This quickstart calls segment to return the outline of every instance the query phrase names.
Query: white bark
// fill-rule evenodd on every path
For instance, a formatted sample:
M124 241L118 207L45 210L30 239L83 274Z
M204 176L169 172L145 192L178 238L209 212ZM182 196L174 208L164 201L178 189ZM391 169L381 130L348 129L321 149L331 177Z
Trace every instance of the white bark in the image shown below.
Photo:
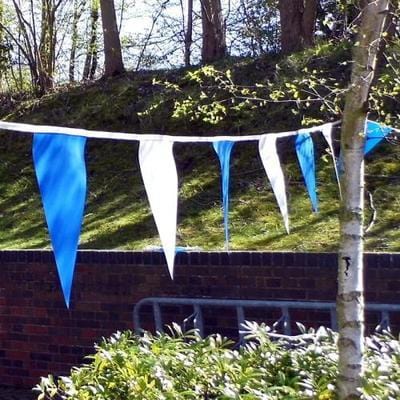
M364 328L363 314L364 310L363 287L363 257L364 161L364 128L367 115L367 105L370 86L374 76L377 55L381 33L388 7L389 0L368 0L362 11L362 17L357 42L353 55L353 66L350 89L347 95L343 117L341 145L343 154L344 170L341 181L342 194L340 224L341 236L339 254L338 289L337 305L339 328L339 375L337 385L340 400L360 399L359 389L363 370Z

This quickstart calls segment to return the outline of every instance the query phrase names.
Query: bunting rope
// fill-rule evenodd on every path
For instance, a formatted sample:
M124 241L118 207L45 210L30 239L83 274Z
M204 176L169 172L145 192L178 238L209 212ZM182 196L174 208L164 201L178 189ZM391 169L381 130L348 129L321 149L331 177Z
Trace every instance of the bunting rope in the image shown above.
M274 134L278 138L294 136L301 133L311 133L321 131L326 125L336 126L341 124L341 120L323 124L307 128L301 128L297 130L282 132L264 132L252 135L234 136L222 136L218 135L214 136L179 136L156 134L142 134L123 132L115 132L91 130L80 128L74 128L46 125L30 124L14 122L9 122L0 120L0 130L6 130L25 133L34 133L59 134L99 139L125 140L128 141L167 141L188 143L195 142L203 142L207 143L219 141L233 141L237 142L254 141L260 140L263 135L270 134ZM400 128L389 127L393 132L400 133Z
M78 136L90 138L135 141L150 141L173 142L189 143L194 142L202 142L206 143L224 141L233 141L237 142L254 141L260 140L263 135L270 134L274 134L278 138L294 136L300 133L308 133L319 132L327 125L335 126L341 123L341 121L337 121L307 128L303 128L296 130L277 133L272 133L265 132L260 134L243 136L180 136L153 134L142 134L119 132L113 132L92 130L46 125L40 125L12 122L0 121L0 129L5 130L28 133L63 134L63 135Z

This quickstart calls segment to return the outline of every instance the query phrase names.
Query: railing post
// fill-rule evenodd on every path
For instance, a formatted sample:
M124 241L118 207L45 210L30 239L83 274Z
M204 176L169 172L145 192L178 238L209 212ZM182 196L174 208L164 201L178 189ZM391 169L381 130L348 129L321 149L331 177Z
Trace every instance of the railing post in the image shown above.
M194 310L194 317L193 321L195 329L197 329L198 330L201 337L203 338L204 336L204 329L203 316L201 308L198 304L196 304L193 306Z

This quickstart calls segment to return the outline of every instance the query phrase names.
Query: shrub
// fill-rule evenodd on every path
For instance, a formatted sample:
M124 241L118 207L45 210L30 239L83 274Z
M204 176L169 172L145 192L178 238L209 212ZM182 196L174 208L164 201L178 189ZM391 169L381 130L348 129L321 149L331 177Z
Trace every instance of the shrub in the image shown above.
M129 332L119 332L96 346L96 353L88 357L89 363L72 369L70 376L56 379L51 376L42 379L35 389L40 392L38 399L103 400L192 400L230 399L247 400L300 400L307 399L330 400L336 399L334 383L337 373L336 333L324 328L309 331L295 337L287 337L271 333L268 327L254 323L246 323L247 343L236 349L230 341L218 335L213 335L203 339L194 331L183 333L177 325L173 326L170 334L152 335L146 332L141 338ZM363 399L373 400L400 399L400 342L386 333L366 339L366 368L363 389Z

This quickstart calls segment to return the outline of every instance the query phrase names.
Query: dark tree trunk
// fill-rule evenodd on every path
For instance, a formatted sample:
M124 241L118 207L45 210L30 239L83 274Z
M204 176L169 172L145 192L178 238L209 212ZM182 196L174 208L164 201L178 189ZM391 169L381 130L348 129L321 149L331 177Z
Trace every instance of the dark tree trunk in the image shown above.
M5 39L4 30L0 28L0 80L3 76L5 71L4 71L8 58L7 53L7 48ZM2 0L0 0L0 25L2 25L4 21L4 5ZM2 89L2 82L0 81L0 89Z
M38 61L40 94L44 94L49 90L53 88L54 84L55 57L56 37L56 33L55 23L57 6L55 0L42 0L42 4L41 35L40 40Z
M203 35L202 50L202 62L207 63L215 61L224 57L227 51L226 47L225 32L224 19L223 21L221 2L220 0L201 0L202 20Z
M74 2L74 8L72 25L71 46L70 56L69 71L69 81L74 83L75 79L75 72L76 56L78 37L78 24L81 14L81 10L80 10L76 0Z
M105 67L104 76L107 77L114 76L122 73L125 71L122 58L121 45L117 26L114 0L100 0L102 22L103 28L104 45Z
M303 47L310 47L314 45L315 30L317 14L318 7L319 1L317 0L305 0L304 3L304 9L302 15L301 23L302 31L301 31L303 42Z
M279 0L279 6L281 29L281 48L283 53L288 54L298 51L306 47L311 47L314 43L314 37L316 20L319 1L317 0Z
M191 48L192 42L193 20L193 0L188 0L187 21L187 23L185 35L185 43L184 62L186 67L190 66Z
M99 12L97 2L93 0L91 7L91 28L90 39L87 53L84 66L83 75L83 80L90 80L94 77L97 66L97 35Z

